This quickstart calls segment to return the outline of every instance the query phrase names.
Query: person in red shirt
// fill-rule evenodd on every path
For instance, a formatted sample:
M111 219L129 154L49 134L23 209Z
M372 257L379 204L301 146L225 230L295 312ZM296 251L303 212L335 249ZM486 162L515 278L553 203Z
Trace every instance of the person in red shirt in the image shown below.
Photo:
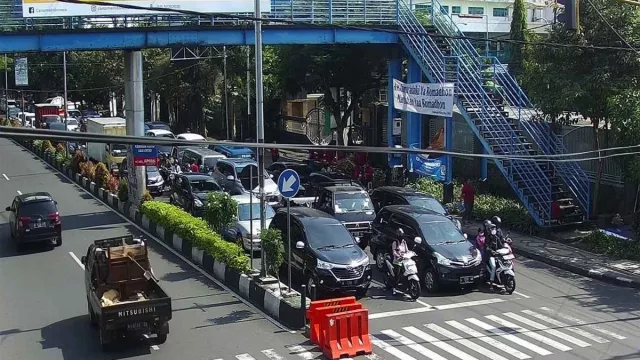
M192 172L195 173L199 173L199 167L196 162L197 161L193 160L190 166Z
M279 150L276 148L272 148L270 149L272 160L272 162L274 162L278 161L279 157ZM277 144L275 143L277 142L273 141L274 144Z
M471 179L467 179L467 182L462 186L461 193L461 198L464 204L465 209L463 219L465 221L472 221L472 215L474 203L475 195L475 189L473 186Z

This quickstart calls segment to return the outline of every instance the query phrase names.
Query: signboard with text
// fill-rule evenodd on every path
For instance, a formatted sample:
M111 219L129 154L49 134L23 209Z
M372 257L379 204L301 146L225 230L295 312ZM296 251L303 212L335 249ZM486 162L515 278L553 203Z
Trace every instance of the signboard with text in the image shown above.
M14 63L15 69L15 86L29 86L28 69L28 62L27 58L17 58Z
M133 157L134 166L158 166L158 151L156 146L152 145L133 145L132 151Z
M413 83L407 84L395 79L393 81L393 95L394 109L427 115L447 117L452 117L453 113L454 93L454 83Z
M149 1L135 0L121 0L111 5L99 4L92 4L92 0L86 0L81 3L70 3L53 0L22 0L23 17L27 18L50 17L95 16L120 16L135 15L172 14L165 11L156 11L149 9L138 9L124 8L117 5L122 4L150 8L157 8L192 11L207 13L254 13L254 0L236 0L232 1L224 0L153 0ZM271 0L261 0L261 12L266 13L271 12Z

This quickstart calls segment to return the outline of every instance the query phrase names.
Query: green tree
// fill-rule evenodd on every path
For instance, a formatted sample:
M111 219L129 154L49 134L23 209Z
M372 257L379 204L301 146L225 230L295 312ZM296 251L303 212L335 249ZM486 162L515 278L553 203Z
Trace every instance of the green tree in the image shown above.
M230 195L226 193L209 192L205 206L205 218L213 230L221 235L225 227L229 225L237 214L237 210L238 206L236 201L232 199Z
M513 7L513 16L510 29L510 39L517 41L528 41L528 34L526 17L527 11L524 0L515 0ZM518 80L524 69L526 58L526 49L524 44L520 43L510 43L510 53L509 70Z

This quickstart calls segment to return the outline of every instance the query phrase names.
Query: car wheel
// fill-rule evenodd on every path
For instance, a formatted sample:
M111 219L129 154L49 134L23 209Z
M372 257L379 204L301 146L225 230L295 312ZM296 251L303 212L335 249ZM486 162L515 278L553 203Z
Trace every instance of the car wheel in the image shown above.
M386 268L385 259L386 254L387 253L382 250L378 250L377 252L376 250L375 261L377 269L383 272L386 272Z
M359 299L364 298L366 296L368 289L368 287L364 289L360 289L356 291L356 298Z
M62 244L62 240L61 235L60 235L56 237L56 241L54 246L56 247L60 247Z
M426 291L430 293L434 293L438 291L439 285L437 275L434 270L433 268L427 268L424 272L423 279L423 283Z

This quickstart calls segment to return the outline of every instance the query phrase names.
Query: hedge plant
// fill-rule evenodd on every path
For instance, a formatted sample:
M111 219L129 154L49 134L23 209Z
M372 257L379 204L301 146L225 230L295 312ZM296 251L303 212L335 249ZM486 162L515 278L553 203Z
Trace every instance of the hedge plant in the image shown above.
M186 240L190 241L192 245L204 251L215 259L224 263L229 267L241 272L248 272L250 269L250 258L242 252L238 245L223 240L221 236L210 229L206 221L195 217L175 206L157 201L147 201L140 206L141 212L145 215L152 221L158 224L168 231Z
M284 248L282 240L281 230L269 228L261 232L261 245L262 249L265 253L265 263L267 271L279 279L279 270L284 261Z
M626 240L606 234L600 231L592 231L588 236L583 239L583 244L588 251L621 259L632 260L640 260L640 242L637 240Z
M96 165L95 170L95 179L94 181L98 187L104 187L108 180L107 176L110 175L109 171L104 163L100 162Z
M129 192L128 191L128 183L126 178L121 178L119 181L117 192L118 199L123 202L128 201Z
M213 230L218 233L221 233L225 227L231 223L237 213L237 203L228 193L210 192L207 199L204 210L205 210L205 219Z

